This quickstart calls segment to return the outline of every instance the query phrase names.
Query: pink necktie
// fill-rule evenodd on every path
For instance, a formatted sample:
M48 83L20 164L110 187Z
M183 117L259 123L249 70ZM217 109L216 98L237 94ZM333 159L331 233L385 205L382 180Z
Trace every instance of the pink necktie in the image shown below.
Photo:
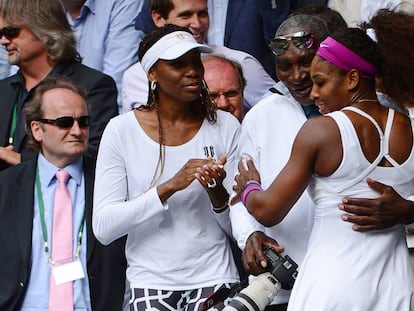
M58 185L57 185L53 210L53 220L52 245L51 249L52 255L52 262L57 262L58 264L63 261L72 260L73 254L73 245L72 204L70 195L66 184L70 176L66 171L59 170L56 175ZM51 275L49 298L49 311L74 311L73 294L73 282L68 282L57 285L55 282L53 275Z

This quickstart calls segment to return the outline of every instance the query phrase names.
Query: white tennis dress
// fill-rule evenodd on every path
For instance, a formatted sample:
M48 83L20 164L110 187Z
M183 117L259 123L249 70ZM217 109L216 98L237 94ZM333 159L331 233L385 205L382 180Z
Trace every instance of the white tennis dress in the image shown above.
M337 170L330 177L314 177L309 188L310 193L316 205L314 224L307 253L301 266L291 297L288 310L307 311L321 311L325 310L344 311L371 311L375 310L394 311L403 311L414 310L414 275L409 259L403 225L396 225L389 229L366 232L357 232L352 230L352 224L341 220L342 211L337 208L343 196L366 197L375 197L379 195L366 185L366 177L370 177L383 183L394 187L404 198L414 193L414 155L412 151L408 159L401 166L388 155L388 141L394 116L394 110L390 109L384 134L374 119L359 109L352 107L345 108L356 112L370 120L376 127L381 138L381 150L376 160L371 163L365 158L353 125L347 116L341 110L327 115L335 120L340 130L343 147L343 159ZM376 165L385 157L394 167L381 167Z

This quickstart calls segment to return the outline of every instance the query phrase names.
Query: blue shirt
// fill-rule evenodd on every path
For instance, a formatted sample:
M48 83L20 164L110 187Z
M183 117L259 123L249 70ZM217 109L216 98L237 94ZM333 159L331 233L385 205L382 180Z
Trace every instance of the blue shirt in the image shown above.
M82 60L83 64L100 71L109 75L115 80L118 90L118 106L121 107L121 87L123 73L129 66L137 61L137 55L139 38L139 34L134 27L135 19L142 6L143 0L102 0L98 1L92 0L87 0L81 9L80 14L74 21L68 12L66 12L68 21L72 28L77 39L77 48Z
M22 306L21 311L44 311L48 310L49 291L51 268L44 250L44 244L42 233L39 211L39 199L37 195L37 189L35 189L32 246L30 279ZM75 254L77 242L77 236L85 208L85 183L82 168L82 157L77 160L63 169L68 172L71 177L68 181L68 189L71 195L73 207L73 249ZM57 182L55 176L58 168L46 160L40 152L38 160L38 167L45 213L45 219L47 230L49 248L51 249L51 243L53 212L54 195L56 190ZM85 278L74 281L74 295L75 311L91 310L89 286L86 267L86 224L85 226L81 246L80 259L84 270Z
M8 54L4 47L2 46L0 46L0 79L2 79L8 77L10 73L10 66L7 59L8 59Z
M226 27L226 18L227 14L228 0L208 0L208 9L210 20L210 24L207 39L207 44L220 45L224 45L224 39Z

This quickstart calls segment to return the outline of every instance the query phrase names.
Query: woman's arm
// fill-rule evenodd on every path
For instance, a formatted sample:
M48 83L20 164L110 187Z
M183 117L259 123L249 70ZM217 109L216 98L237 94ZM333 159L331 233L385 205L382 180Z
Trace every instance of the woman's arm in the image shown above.
M325 117L322 117L309 120L303 125L294 142L291 155L288 162L266 191L251 191L247 197L245 202L248 210L259 222L266 226L272 226L280 222L284 218L306 188L308 186L310 179L314 173L326 175L333 172L340 161L338 151L341 150L340 136L336 126L332 119ZM237 183L234 189L239 195L232 200L232 204L239 199L244 185L251 180L260 181L260 177L251 158L244 160L240 160L238 165L239 173L235 178Z

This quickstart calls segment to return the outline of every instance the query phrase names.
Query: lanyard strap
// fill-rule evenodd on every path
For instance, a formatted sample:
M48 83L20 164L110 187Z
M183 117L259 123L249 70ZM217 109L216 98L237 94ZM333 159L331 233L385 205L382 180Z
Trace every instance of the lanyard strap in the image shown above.
M13 106L12 117L9 133L9 137L8 139L9 145L13 145L15 132L16 131L17 123L17 102L15 101Z
M53 263L50 253L50 249L48 243L48 236L45 218L45 214L43 197L41 189L41 184L39 174L39 170L37 166L36 173L36 185L38 200L39 212L41 224L42 233L44 244L44 250L46 257L47 255L49 263ZM84 211L81 222L79 228L77 238L77 245L75 253L75 258L79 258L84 228L85 218L85 208Z

